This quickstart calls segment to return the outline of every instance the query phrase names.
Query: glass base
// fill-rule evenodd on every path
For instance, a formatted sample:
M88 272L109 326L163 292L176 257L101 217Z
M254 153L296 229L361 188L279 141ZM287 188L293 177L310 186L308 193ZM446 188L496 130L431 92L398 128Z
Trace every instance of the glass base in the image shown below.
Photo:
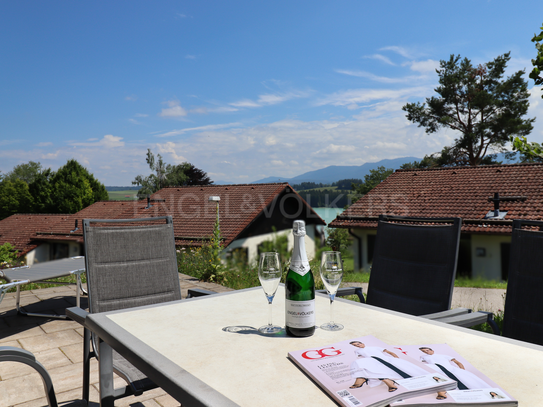
M321 329L329 331L338 331L344 329L344 327L343 325L332 322L328 322L330 323L326 323L320 326L320 330Z
M258 329L259 332L265 334L274 334L279 332L283 330L283 327L282 327L275 325L264 325Z

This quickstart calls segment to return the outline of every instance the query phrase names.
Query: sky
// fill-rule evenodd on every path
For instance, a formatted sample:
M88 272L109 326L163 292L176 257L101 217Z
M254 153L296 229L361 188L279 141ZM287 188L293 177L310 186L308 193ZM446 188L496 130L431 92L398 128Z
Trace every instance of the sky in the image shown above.
M407 120L401 106L435 96L438 63L454 54L469 58L473 64L485 63L507 52L511 52L507 75L523 69L531 91L529 116L537 119L529 140L543 143L543 92L528 77L536 51L531 39L543 24L543 3L536 1L457 0L453 1L277 0L102 1L0 1L0 171L6 173L19 164L35 161L55 171L73 157L106 186L128 186L137 176L151 173L146 161L147 148L171 164L189 162L208 173L214 182L248 183L267 177L288 178L332 165L359 165L387 158L422 157L452 144L457 134L444 130L432 135Z

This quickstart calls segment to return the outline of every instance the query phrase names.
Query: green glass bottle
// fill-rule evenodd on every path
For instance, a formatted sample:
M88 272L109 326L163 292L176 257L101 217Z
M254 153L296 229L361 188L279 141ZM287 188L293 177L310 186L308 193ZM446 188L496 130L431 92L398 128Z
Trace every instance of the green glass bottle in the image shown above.
M315 330L315 284L313 275L310 268L305 247L305 222L301 220L296 220L293 225L294 243L294 247L291 259L290 267L286 277L285 285L286 293L286 314L285 318L286 322L286 332L288 336L304 337L313 335Z

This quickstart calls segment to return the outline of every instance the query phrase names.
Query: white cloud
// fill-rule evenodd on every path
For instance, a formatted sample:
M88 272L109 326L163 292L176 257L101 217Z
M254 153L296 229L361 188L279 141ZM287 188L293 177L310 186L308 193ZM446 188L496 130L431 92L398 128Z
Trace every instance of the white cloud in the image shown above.
M51 146L54 144L51 142L41 142L36 145L38 147L46 147Z
M86 142L73 142L67 143L72 146L91 147L102 147L110 149L118 147L124 147L125 143L122 137L119 137L111 135L106 135L100 140L94 141L98 139L93 138Z
M202 126L182 129L178 130L175 130L168 132L156 135L156 137L168 137L180 135L184 134L188 132L192 132L213 130L217 130L226 128L237 127L242 126L242 123L234 122L235 123L230 123L211 125Z
M187 111L180 106L179 101L173 100L169 100L171 101L164 102L170 107L163 109L162 110L160 114L159 112L159 116L164 117L182 117L187 116Z
M403 47L397 46L388 46L380 49L380 50L385 51L391 51L396 53L408 59L413 59L413 55L412 52Z
M338 106L350 106L353 104L365 104L385 100L401 99L402 100L408 97L427 97L433 90L431 86L421 86L417 87L398 89L354 89L337 92L327 96L315 102L317 106L329 105Z
M239 101L230 103L231 106L242 108L253 108L266 106L278 104L293 99L300 98L304 98L309 96L311 92L307 91L292 91L290 92L279 93L271 94L266 94L260 95L256 101L248 99L243 99Z
M397 64L395 64L387 57L383 55L379 54L374 54L372 55L364 56L364 58L371 59L373 59L381 61L389 65L391 65L395 66Z
M351 76L367 78L373 81L378 82L390 84L399 83L412 83L418 81L418 82L426 80L426 76L416 76L394 77L395 78L379 76L368 72L356 70L349 70L337 69L336 72L342 74Z
M414 61L410 63L410 66L411 70L418 72L425 73L435 73L436 69L438 69L440 65L440 62L435 60L429 59L425 61Z

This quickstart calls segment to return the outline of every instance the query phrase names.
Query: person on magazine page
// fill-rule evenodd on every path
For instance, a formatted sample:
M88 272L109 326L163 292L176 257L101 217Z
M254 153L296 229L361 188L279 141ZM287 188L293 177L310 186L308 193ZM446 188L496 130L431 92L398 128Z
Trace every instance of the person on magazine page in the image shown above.
M389 393L397 390L395 379L408 378L427 374L428 372L413 364L408 361L401 359L394 353L384 348L375 346L367 346L363 343L358 341L353 341L349 343L356 348L355 353L358 358L351 363L351 375L355 380L354 384L349 388L354 389L359 388L367 383L369 387L374 387L384 383L387 385Z
M457 382L459 390L489 388L493 387L474 374L466 370L463 364L453 357L443 354L436 354L430 347L419 347L420 351L424 353L420 358L422 362L426 363L435 370L446 375Z
M493 391L492 391L489 393L492 399L505 399L505 397Z

